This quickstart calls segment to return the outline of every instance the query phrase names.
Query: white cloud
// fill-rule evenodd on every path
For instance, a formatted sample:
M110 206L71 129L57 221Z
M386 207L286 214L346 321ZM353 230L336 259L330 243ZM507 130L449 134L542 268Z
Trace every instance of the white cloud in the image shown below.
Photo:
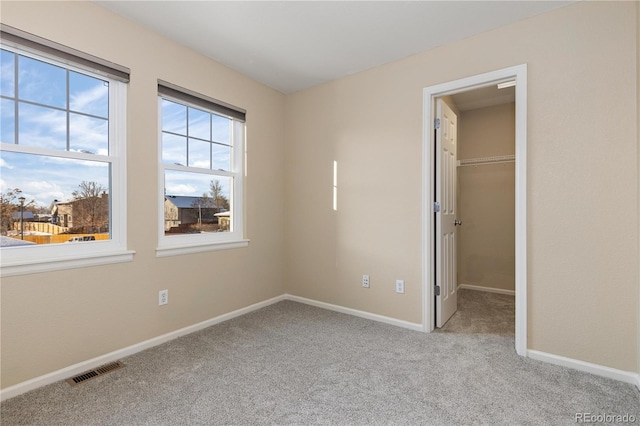
M66 149L66 121L64 112L39 107L29 106L23 109L21 115L21 130L19 134L19 143L24 145L50 148L55 149Z
M106 106L108 102L108 88L102 85L98 85L90 89L70 96L70 106L72 110L88 113L97 113L96 108L101 109L100 106ZM95 115L101 115L100 113Z
M65 194L64 190L58 184L45 181L31 181L29 182L25 182L25 192L33 193L33 199L36 200L36 203L48 206L53 200L65 201L71 198L71 194L69 193Z
M106 187L109 187L109 171L107 163L74 160L47 156L3 152L3 156L7 162L14 166L14 171L3 167L2 171L3 185L4 189L21 188L25 195L35 199L38 204L48 206L55 199L66 201L72 197L72 192L77 188L81 181L95 181Z
M202 161L197 161L190 165L193 167L209 169L210 165L210 162L207 160L200 160Z
M192 185L186 184L166 184L166 193L169 195L198 195L196 187Z
M100 149L106 150L108 146L108 121L75 114L71 114L70 119L70 143L71 147L86 151L93 153L98 153Z
M23 191L27 192L27 191L31 192L38 191L49 191L54 190L58 191L60 190L59 186L50 182L44 181L26 181L23 185Z
M13 166L8 163L2 158L0 156L0 167L9 169L13 169Z

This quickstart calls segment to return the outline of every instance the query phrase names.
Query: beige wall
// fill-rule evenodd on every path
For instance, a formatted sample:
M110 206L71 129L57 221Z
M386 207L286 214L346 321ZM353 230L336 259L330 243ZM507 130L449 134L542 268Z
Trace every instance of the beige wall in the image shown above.
M284 96L235 72L146 30L94 4L82 2L10 2L2 1L2 22L131 68L128 94L128 248L136 251L133 262L115 265L6 278L2 280L1 318L2 342L1 362L3 388L56 370L282 294L284 285ZM248 248L156 259L157 223L153 215L139 215L140 211L157 211L157 79L168 81L246 109L249 158L246 186L247 237L252 240ZM156 304L160 289L169 289L170 303L162 308Z
M505 163L458 167L458 218L464 223L458 230L458 284L463 284L515 291L515 163ZM458 122L458 160L515 154L515 104L512 103L460 112Z
M298 93L287 97L287 283L289 293L418 323L422 322L421 257L421 198L422 88L429 86L523 63L528 64L528 259L528 348L630 371L637 370L638 360L638 175L636 124L636 3L581 2L521 22ZM339 161L339 211L331 210L332 161ZM394 292L394 279L406 279L406 294L399 295ZM371 274L371 289L360 287L360 275Z
M529 348L631 371L640 371L638 221L639 195L637 118L638 100L636 58L638 53L636 31L640 16L635 3L581 3L286 97L89 3L2 2L2 22L130 67L128 140L129 248L137 252L132 263L7 278L1 282L1 360L3 388L287 292L417 323L421 322L421 189L422 89L427 86L528 62L528 266ZM157 156L156 80L160 78L248 109L249 174L247 178L247 235L251 240L249 248L159 259L155 257L157 223L134 214L156 204ZM334 159L339 163L339 210L332 210L332 176ZM157 307L157 291L170 289L170 305ZM406 295L393 292L396 278L406 280ZM362 289L359 278L366 273L371 274L371 289Z

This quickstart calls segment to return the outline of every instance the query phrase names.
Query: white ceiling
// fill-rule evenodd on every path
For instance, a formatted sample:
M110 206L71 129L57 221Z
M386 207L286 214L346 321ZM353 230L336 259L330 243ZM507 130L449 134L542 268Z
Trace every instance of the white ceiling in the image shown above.
M281 92L290 93L400 59L439 46L521 20L571 3L571 1L285 1L125 1L93 0L98 4L155 31Z

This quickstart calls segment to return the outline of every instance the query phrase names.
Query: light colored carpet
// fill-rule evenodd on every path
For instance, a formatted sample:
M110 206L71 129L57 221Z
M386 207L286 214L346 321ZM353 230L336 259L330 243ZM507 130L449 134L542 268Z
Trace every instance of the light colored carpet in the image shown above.
M515 354L513 337L489 334L421 333L292 302L285 301L175 340L123 359L125 368L73 387L62 381L5 401L1 407L2 425L225 425L284 424L376 425L381 424L439 425L460 424L574 424L575 412L630 414L640 417L640 392L631 385L520 357Z
M439 331L446 332L468 334L479 334L515 335L515 296L506 295L467 289L460 289L458 293L458 310Z

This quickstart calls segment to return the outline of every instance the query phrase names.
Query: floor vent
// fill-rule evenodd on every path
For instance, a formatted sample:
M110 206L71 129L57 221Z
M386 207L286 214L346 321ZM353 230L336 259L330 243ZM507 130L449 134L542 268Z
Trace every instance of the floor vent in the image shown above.
M87 371L66 380L70 385L76 385L97 377L111 372L124 367L125 366L121 361L117 361L99 367L93 370Z

